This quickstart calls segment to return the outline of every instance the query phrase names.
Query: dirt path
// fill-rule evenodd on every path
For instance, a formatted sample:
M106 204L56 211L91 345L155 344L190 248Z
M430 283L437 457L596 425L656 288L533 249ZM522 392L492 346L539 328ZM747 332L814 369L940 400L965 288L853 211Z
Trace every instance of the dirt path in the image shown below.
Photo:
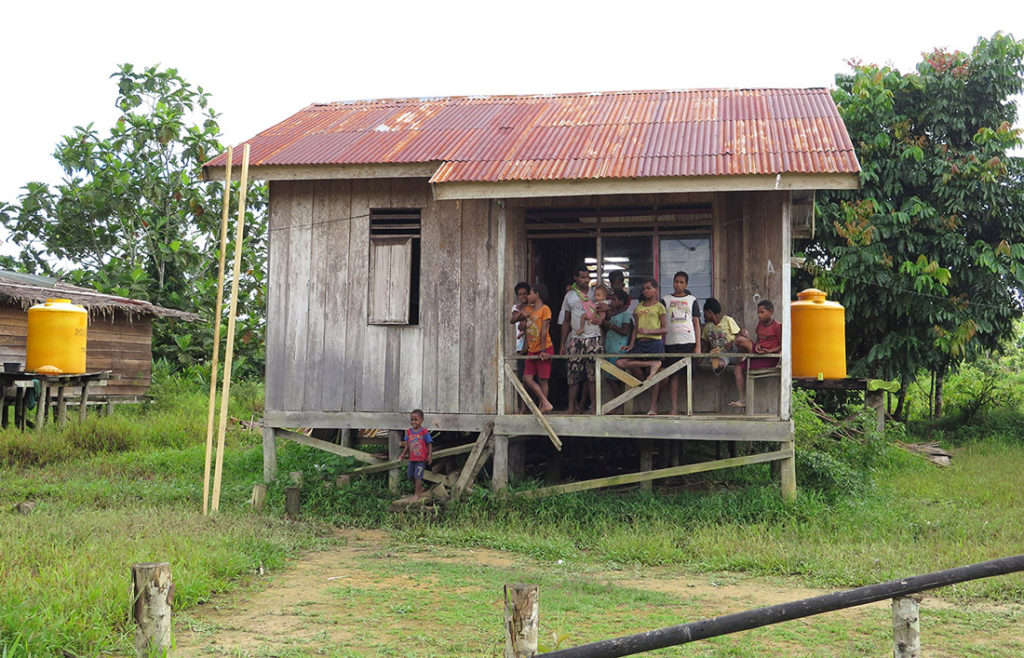
M399 618L406 635L437 633L429 617L420 620L396 603L402 596L389 597L382 592L410 593L429 589L431 595L462 596L466 587L446 591L436 578L420 578L390 567L420 560L434 565L449 564L468 569L510 571L546 567L521 556L486 549L429 551L395 554L386 531L338 530L339 546L306 555L288 570L263 576L254 590L222 596L175 619L176 656L278 656L447 655L444 651L419 653L396 640L391 622ZM588 569L579 577L621 588L663 593L686 601L687 611L708 617L815 596L826 592L797 586L787 580L755 578L740 574L680 575L677 569L653 568L610 571ZM983 639L971 638L972 645L984 648L976 655L1024 655L1021 628L1024 606L983 604L970 606L969 614L987 614L1009 621L1001 628L989 628ZM805 628L826 617L844 633L867 627L887 633L888 601L789 623ZM851 655L804 646L801 640L782 636L732 655ZM381 590L380 611L371 611L364 600L357 612L343 610L346 592L361 592ZM499 655L500 625L481 639L467 655ZM950 603L930 596L922 606L932 614L966 612ZM963 656L962 650L952 653L932 644L926 656ZM714 649L691 649L684 655L715 655ZM500 600L484 612L500 620Z

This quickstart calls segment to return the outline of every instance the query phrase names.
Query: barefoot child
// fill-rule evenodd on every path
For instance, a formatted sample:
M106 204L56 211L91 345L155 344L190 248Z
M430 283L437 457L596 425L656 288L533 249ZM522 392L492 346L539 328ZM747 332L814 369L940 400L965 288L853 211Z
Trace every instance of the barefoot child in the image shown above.
M699 339L701 332L699 317L700 310L696 298L687 290L688 274L681 270L673 276L673 292L662 299L668 315L668 329L665 339L665 348L667 353L701 353ZM678 409L679 381L683 374L678 372L670 378L671 415L677 415ZM666 365L671 365L679 359L668 358Z
M414 409L410 414L410 428L406 430L404 445L399 460L403 459L408 455L409 460L408 477L414 481L415 485L414 500L419 500L423 494L423 476L426 464L432 464L432 438L428 430L422 426L424 415L422 410Z
M533 285L528 296L528 302L534 310L526 319L526 331L527 355L534 358L527 359L524 370L523 381L527 389L537 396L539 410L544 414L554 409L548 398L551 365L550 356L554 351L553 344L550 336L551 310L545 303L547 292L546 286L540 283Z
M641 291L642 301L634 311L634 326L633 333L627 348L632 357L620 359L618 365L623 368L649 369L648 380L661 368L662 357L642 358L646 354L657 354L665 352L663 337L667 331L667 315L665 307L658 299L658 287L655 279L646 279L642 285ZM651 387L651 402L648 415L657 415L657 399L660 388L660 383Z
M741 329L734 319L722 312L721 304L714 298L709 298L705 301L704 310L705 324L702 336L707 351L713 355L722 352L752 352L752 344L745 331ZM745 391L743 385L743 372L738 368L733 368L739 393L739 400L728 403L733 407L745 407ZM716 374L723 372L730 363L729 357L712 356L712 367Z

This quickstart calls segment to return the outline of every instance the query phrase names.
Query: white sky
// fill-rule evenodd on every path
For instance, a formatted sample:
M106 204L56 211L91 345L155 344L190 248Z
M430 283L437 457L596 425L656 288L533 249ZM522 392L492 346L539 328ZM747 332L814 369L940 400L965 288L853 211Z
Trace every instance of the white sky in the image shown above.
M116 87L110 76L121 62L177 68L188 81L212 93L211 105L219 112L224 144L241 142L312 102L392 97L718 87L829 87L849 57L910 70L923 52L937 46L967 50L999 29L1024 39L1024 3L1014 0L902 2L898 0L849 2L643 2L573 2L522 0L515 2L407 2L207 1L151 2L38 0L6 3L0 14L5 29L0 37L0 115L3 134L0 164L0 201L14 201L27 181L59 182L61 174L51 155L57 142L76 126L93 122L104 136L115 118Z

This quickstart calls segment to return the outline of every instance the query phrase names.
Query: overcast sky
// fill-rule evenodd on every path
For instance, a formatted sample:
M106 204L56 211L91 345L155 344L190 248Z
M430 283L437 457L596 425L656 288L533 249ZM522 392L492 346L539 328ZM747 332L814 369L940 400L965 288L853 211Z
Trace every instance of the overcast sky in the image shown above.
M725 87L830 87L849 57L910 70L923 52L937 46L965 50L1000 30L1024 39L1024 4L1018 1L844 2L643 2L561 2L557 0L508 2L350 2L262 1L159 2L107 0L64 2L40 0L8 3L0 12L5 29L0 37L0 76L3 156L0 160L0 201L15 201L22 185L31 180L58 182L61 175L51 155L58 140L76 126L93 122L104 136L114 120L116 89L110 76L121 62L177 68L188 81L212 93L211 105L219 112L224 144L241 142L312 102L394 97Z

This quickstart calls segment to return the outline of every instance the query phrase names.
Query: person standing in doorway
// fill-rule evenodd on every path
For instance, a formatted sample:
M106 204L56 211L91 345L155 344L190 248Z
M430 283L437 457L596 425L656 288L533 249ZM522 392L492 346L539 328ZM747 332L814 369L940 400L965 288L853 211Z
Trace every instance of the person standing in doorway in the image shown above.
M583 324L583 331L577 334L572 328L580 327L586 312L585 304L591 304L590 289L590 274L587 266L581 266L576 269L572 286L565 295L559 315L561 330L560 352L576 357L592 354L600 354L603 349L601 328L599 324L587 323ZM590 358L569 358L567 365L567 381L569 388L568 414L582 413L585 411L579 401L581 385L586 384L586 390L591 401L595 401L595 361Z
M673 292L662 299L667 313L668 330L665 336L665 349L667 353L678 353L685 354L700 353L699 340L701 333L698 302L688 289L688 273L680 271L673 276ZM678 372L670 377L671 415L677 415L678 409L679 381L682 375ZM665 365L670 366L679 359L669 358Z

